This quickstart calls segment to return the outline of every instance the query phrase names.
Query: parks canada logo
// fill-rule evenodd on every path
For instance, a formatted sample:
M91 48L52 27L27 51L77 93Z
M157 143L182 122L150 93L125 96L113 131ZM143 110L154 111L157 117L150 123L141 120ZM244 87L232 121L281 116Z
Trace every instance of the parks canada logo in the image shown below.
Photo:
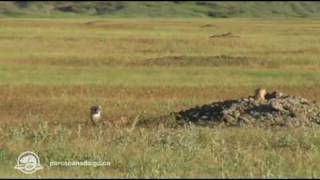
M39 159L38 155L33 152L29 151L27 151L20 154L17 160L17 164L14 168L21 171L22 172L26 174L31 174L37 171L38 170L43 169L43 167L40 163L40 159Z

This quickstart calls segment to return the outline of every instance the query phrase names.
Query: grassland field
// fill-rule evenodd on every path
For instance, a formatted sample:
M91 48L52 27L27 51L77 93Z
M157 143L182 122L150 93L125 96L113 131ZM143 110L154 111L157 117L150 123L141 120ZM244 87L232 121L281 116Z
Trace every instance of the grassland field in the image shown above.
M168 125L154 125L144 126L143 120L149 119L210 102L252 95L256 87L264 87L268 90L278 90L316 101L320 101L320 25L318 19L268 19L230 18L226 19L188 18L139 18L133 19L117 18L48 19L24 18L0 18L0 177L40 178L45 177L88 177L123 178L208 177L226 178L230 177L269 178L300 177L305 178L320 177L320 128L299 128L285 129L240 128L172 127ZM18 155L27 149L36 152L39 156L44 169L30 175L26 175L14 169ZM49 167L49 161L73 161L76 160L99 160L112 162L110 167ZM103 107L103 117L107 124L94 127L89 122L89 107L97 103ZM219 33L230 32L239 37L209 38L211 34Z

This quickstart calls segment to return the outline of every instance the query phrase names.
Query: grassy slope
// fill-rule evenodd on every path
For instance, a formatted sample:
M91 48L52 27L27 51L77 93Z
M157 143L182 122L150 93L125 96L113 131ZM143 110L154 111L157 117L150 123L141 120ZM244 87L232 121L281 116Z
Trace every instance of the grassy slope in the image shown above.
M0 13L2 16L17 17L24 17L28 16L35 17L73 17L94 16L117 17L320 17L320 2L210 2L200 1L198 2L16 2L1 2Z
M161 116L171 112L218 100L242 97L251 94L254 88L262 85L268 89L279 89L291 94L305 97L312 100L320 100L320 65L318 57L319 51L319 24L317 20L295 19L283 20L231 19L131 19L10 19L0 19L0 88L0 161L0 177L7 177L255 177L319 177L320 165L320 155L319 130L310 128L270 130L254 128L246 129L238 128L205 128L197 127L177 129L153 126L146 128L138 127L131 130L131 126L136 118L140 120ZM24 175L13 169L18 154L31 149L39 154L45 169L29 176ZM68 168L48 167L49 161L102 160L112 162L112 167L96 168ZM102 104L105 119L112 124L95 128L87 124L88 120L88 108L93 104ZM231 31L240 38L222 38L208 39L209 34ZM176 64L179 59L187 63L182 65Z

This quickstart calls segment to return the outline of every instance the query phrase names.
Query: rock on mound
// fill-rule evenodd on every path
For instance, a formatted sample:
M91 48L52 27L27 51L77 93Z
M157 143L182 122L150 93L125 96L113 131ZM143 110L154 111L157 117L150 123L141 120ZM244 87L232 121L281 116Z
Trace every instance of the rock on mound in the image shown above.
M276 125L283 126L291 126L310 125L314 123L320 124L320 106L314 102L311 102L306 99L299 97L291 96L278 92L274 92L270 94L268 93L261 99L255 97L251 97L234 100L228 100L221 102L217 102L199 107L198 106L194 108L176 113L174 114L179 123L192 122L201 125L206 125L210 124L214 125L222 123L229 125L239 125L246 124L257 125L259 124L272 126Z

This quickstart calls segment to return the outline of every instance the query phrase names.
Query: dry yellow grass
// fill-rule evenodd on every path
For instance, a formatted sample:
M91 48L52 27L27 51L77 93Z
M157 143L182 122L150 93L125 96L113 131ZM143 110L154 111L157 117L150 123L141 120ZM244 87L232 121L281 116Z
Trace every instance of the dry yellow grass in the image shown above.
M171 112L215 101L252 95L257 87L263 87L269 90L279 90L313 100L320 100L320 62L317 56L320 52L320 26L317 20L294 19L134 19L9 19L1 18L0 24L0 160L4 163L0 167L0 177L26 177L12 168L19 153L25 150L32 150L39 153L45 164L51 160L102 159L113 161L111 168L95 168L53 169L46 166L42 172L37 173L32 177L283 177L319 177L320 161L318 135L317 129L274 130L256 129L214 129L195 127L184 129L174 129L158 126L144 128L133 125L135 121L162 116ZM96 128L87 125L89 109L92 104L100 104L104 109L104 120L112 122ZM239 37L225 38L209 38L210 34L224 33L230 32Z

